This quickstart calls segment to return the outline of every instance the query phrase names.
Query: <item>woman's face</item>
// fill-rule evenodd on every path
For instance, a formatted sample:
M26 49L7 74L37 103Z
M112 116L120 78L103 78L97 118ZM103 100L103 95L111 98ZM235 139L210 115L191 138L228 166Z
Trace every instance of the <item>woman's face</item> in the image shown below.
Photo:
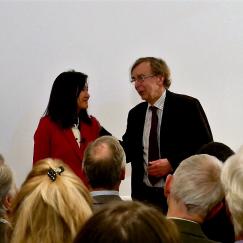
M81 91L77 99L77 103L78 111L80 111L82 109L87 109L88 107L88 101L90 96L88 92L88 84L86 83L84 87Z

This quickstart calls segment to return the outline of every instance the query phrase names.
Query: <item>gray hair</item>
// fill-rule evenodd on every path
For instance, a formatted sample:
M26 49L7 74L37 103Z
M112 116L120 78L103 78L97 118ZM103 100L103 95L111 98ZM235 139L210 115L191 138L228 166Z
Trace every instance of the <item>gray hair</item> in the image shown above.
M189 214L192 213L196 213L204 217L208 214L213 207L223 199L224 195L223 188L220 179L222 164L216 157L204 154L199 155L194 155L186 159L180 163L179 167L175 171L171 187L171 195L177 200L183 202L185 205Z
M0 164L4 163L4 158L2 154L0 154Z
M85 173L92 188L103 187L103 188L112 189L116 184L120 182L121 178L121 172L125 167L125 155L124 151L122 147L117 139L111 136L102 136L95 140L94 142L90 143L86 150L85 150L83 162L83 168Z
M243 182L243 150L242 148L239 152L227 159L224 165L222 170L221 179L225 192L225 196L228 207L231 214L235 232L236 236L243 234L243 209L242 205L243 201L243 186L242 188Z
M5 198L10 194L12 193L12 189L14 181L12 172L10 168L7 164L0 164L0 215L4 215L6 211L6 209L3 203Z

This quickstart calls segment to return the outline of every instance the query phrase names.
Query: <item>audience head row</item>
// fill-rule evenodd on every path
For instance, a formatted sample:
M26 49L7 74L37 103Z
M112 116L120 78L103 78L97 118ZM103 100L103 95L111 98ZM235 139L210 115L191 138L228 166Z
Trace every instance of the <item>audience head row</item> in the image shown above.
M75 243L82 242L85 238L85 242L140 242L150 240L154 238L153 242L162 242L179 242L180 237L176 225L155 209L138 202L115 202L100 209L92 216L91 206L92 202L88 191L81 181L66 164L59 160L47 158L36 163L22 185L18 194L13 202L11 214L11 221L13 229L11 242L40 242L43 238L47 242L72 242L77 234ZM221 160L224 161L225 156L229 157L224 164L214 156L204 154L194 155L182 161L174 173L167 178L165 188L169 206L168 216L174 216L170 206L183 205L189 218L196 216L201 224L211 211L225 196L235 229L236 239L243 239L243 211L242 207L243 197L242 185L243 181L243 148L237 154L230 156L233 150L228 150L228 155L222 154ZM125 159L124 151L116 138L110 136L102 136L89 145L85 153L83 167L92 188L99 187L110 188L120 181ZM13 184L13 176L10 168L2 161L0 168L0 193L1 199L6 198ZM3 203L0 208L1 214L5 209ZM223 146L219 142L216 146ZM216 152L213 148L212 154Z

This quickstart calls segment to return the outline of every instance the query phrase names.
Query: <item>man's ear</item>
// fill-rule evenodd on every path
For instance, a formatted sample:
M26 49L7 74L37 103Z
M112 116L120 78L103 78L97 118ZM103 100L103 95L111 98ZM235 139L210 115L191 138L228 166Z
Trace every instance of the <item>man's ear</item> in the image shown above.
M125 168L124 166L121 170L120 179L123 180L125 179Z
M171 187L171 183L173 179L173 175L169 174L168 174L166 178L164 189L164 194L166 198L169 196Z
M159 81L159 84L162 85L164 84L164 80L165 80L164 76L160 75L157 76L157 77Z

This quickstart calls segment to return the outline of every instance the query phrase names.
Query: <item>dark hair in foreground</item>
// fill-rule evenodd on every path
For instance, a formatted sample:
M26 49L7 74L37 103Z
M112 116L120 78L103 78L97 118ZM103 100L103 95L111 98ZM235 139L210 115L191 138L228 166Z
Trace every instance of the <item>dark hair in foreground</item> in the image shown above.
M46 115L50 116L51 120L57 123L63 128L67 128L71 127L76 123L78 118L86 123L90 123L91 121L87 113L87 110L81 110L78 115L77 108L77 99L80 93L85 87L87 80L88 76L84 73L73 71L68 71L60 74L54 81L50 95L49 102L45 112L45 116Z
M202 146L199 150L197 154L207 154L213 156L214 156L220 160L220 161L225 162L229 157L235 153L231 148L223 143L217 142L211 142Z
M114 243L140 243L144 242L161 243L175 243L180 242L178 232L175 224L164 216L161 212L154 208L139 202L131 201L123 201L121 202L115 202L106 206L105 206L89 219L78 234L74 242L75 243Z

